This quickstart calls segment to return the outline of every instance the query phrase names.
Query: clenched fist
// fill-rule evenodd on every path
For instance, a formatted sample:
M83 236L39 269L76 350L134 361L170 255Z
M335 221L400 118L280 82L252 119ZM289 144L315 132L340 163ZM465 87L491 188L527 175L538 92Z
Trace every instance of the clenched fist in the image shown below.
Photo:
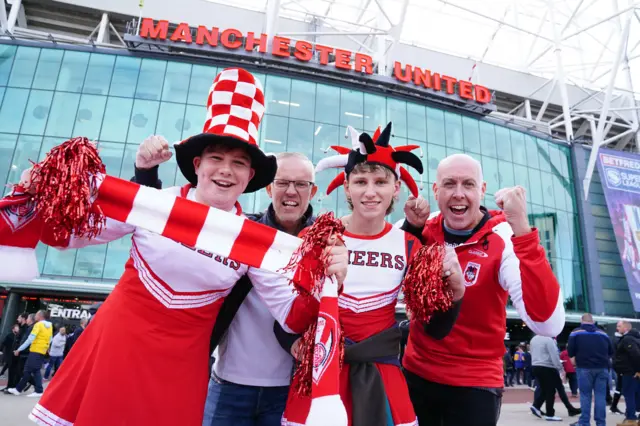
M411 194L408 198L405 204L404 209L405 216L408 222L413 226L417 228L423 228L430 214L430 209L429 202L421 196L415 197Z
M457 254L454 248L447 246L445 248L445 255L443 261L443 277L445 280L449 289L453 291L453 302L460 300L463 296L465 292L464 278Z
M501 189L495 193L495 201L498 207L503 210L507 221L511 226L515 236L520 236L531 232L531 228L529 224L526 207L526 190L520 186L513 187Z
M149 169L169 160L173 154L169 149L169 145L165 138L161 136L152 135L143 141L140 145L136 154L135 166L139 169Z

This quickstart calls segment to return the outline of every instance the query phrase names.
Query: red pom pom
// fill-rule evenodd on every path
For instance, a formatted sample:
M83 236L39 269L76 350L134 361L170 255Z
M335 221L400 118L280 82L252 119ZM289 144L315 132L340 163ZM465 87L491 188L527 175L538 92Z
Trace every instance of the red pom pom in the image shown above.
M302 293L310 293L315 296L319 296L325 277L326 255L324 251L333 235L341 239L341 237L345 229L344 225L339 219L335 218L332 212L328 212L318 216L315 222L307 231L303 236L303 241L293 254L287 266L282 269L282 272L295 271L293 282L297 290Z
M442 276L443 272L444 246L433 243L434 245L421 247L412 258L403 281L403 290L406 307L412 318L424 323L428 323L435 312L449 310L453 302L453 292L447 288Z
M96 146L84 137L78 137L67 141L53 148L42 162L35 165L32 174L32 181L35 186L34 198L37 203L39 212L56 240L67 240L72 234L81 237L93 238L100 233L105 222L104 215L98 210L92 208L92 191L95 191L97 175L105 173L105 167L98 154Z

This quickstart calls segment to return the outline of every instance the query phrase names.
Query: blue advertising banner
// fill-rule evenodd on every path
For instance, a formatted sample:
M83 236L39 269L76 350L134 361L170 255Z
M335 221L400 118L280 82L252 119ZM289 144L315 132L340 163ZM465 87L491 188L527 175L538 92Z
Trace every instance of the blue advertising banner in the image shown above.
M640 312L640 155L606 149L599 149L597 164L608 209L612 222L617 244L621 257L632 301L636 312Z

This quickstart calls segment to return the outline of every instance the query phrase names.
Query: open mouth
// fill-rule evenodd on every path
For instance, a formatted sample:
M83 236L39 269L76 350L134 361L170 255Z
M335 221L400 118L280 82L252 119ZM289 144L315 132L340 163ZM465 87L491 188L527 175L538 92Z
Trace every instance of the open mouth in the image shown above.
M299 203L295 201L290 200L286 200L281 203L283 205L281 206L287 207L294 208L299 206Z
M230 182L221 180L212 180L213 183L219 187L226 189L231 188L234 184Z
M452 206L449 207L449 208L452 213L456 215L463 215L467 212L468 208L468 206L456 205Z
M379 205L380 203L380 201L364 201L360 203L366 207L375 207Z

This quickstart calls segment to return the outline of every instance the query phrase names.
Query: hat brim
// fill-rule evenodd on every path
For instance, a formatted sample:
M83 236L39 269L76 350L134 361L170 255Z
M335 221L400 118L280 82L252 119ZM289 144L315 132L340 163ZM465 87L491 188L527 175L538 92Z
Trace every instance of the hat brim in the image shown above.
M241 148L246 150L250 157L255 174L248 184L243 193L251 193L261 189L272 183L277 170L277 165L276 158L271 155L267 155L257 146L248 144L247 142L232 136L222 135L216 135L208 133L202 133L191 137L185 141L175 145L176 159L178 165L184 177L193 185L197 186L197 176L193 162L194 158L200 156L205 148L211 145L222 145L234 148Z

